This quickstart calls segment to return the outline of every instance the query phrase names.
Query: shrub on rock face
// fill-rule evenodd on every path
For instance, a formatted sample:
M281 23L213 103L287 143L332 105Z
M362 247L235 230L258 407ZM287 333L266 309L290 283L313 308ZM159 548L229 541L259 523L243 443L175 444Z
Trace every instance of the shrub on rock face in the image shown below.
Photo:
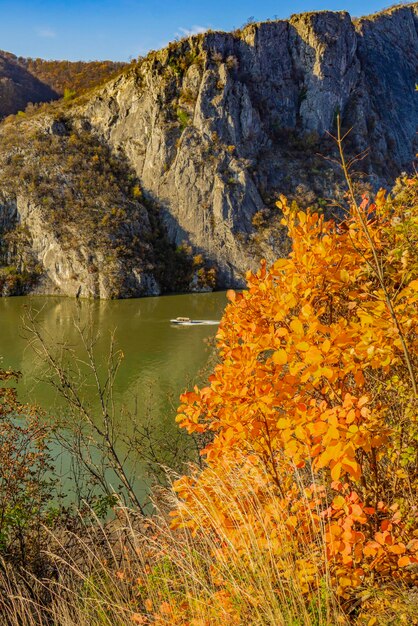
M279 585L297 576L307 600L326 579L343 603L367 590L394 582L406 588L418 583L418 258L418 179L403 179L398 185L398 199L392 200L379 191L373 203L364 197L360 206L353 205L344 223L329 222L316 213L290 210L283 198L279 204L294 247L290 256L247 276L248 290L240 294L230 291L227 309L217 336L220 361L210 379L210 386L184 394L177 420L190 433L212 433L212 440L204 451L207 469L178 481L175 487L182 503L174 516L174 526L191 528L195 533L212 533L224 537L214 555L214 576L219 563L232 562L248 545L248 525L266 559L274 561ZM222 578L218 587L231 598L233 593Z

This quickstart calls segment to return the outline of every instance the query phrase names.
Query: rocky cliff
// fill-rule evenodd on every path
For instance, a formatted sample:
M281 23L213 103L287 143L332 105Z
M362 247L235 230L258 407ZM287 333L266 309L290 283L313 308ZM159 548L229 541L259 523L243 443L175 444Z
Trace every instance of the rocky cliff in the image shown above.
M135 286L113 290L85 288L85 295L107 296L131 295L168 289L158 258L167 258L168 250L186 250L191 268L188 277L195 289L208 283L193 276L193 262L199 267L200 279L216 267L218 286L242 286L246 269L255 267L262 256L270 260L286 252L288 245L279 225L279 215L274 203L279 193L285 193L302 204L315 204L318 209L327 211L328 198L342 193L341 171L332 161L336 147L327 133L334 132L337 114L341 115L343 129L354 128L347 139L347 149L352 156L361 155L355 175L359 185L376 187L390 184L402 170L411 168L417 146L418 104L415 86L418 66L418 9L416 3L353 21L346 12L332 13L331 11L294 15L290 20L251 24L236 33L210 32L169 45L166 49L151 54L98 89L63 109L56 105L49 114L53 119L63 119L66 132L52 131L53 123L42 130L42 115L26 120L25 133L40 132L44 147L54 143L56 155L76 132L81 151L84 140L98 146L106 163L117 162L125 167L125 180L118 192L131 194L124 220L136 213L144 231L135 233L135 246L129 243L129 235L123 241L129 246L130 266L116 245L115 257L120 264L119 274L131 275L135 264L131 259L141 258L136 274L148 276L141 290ZM22 179L22 168L29 163L35 180L23 188L3 184L4 207L24 195L15 203L21 226L24 224L33 233L25 212L18 209L21 206L43 206L49 196L48 185L41 185L43 197L39 196L39 176L43 181L57 179L50 175L57 167L57 157L43 164L36 164L36 151L28 160L27 149L21 147L16 161L16 147L10 139L10 127L3 129L3 158L14 161L14 175ZM32 243L32 252L43 270L62 293L73 293L76 287L53 275L38 244ZM72 189L77 188L78 173L60 177L61 193L67 197L66 211L72 212ZM58 244L64 249L69 239L69 230L77 232L77 221L69 228L69 220L64 218ZM121 199L110 194L101 200L101 212L109 211L107 202L119 207ZM53 209L43 212L48 228L55 232ZM134 181L140 193L132 202L132 191L126 192L126 180ZM89 203L77 197L77 216L89 211ZM150 228L155 234L145 236L149 245L146 253L137 248ZM90 183L96 187L99 173L91 169ZM88 251L95 246L94 236L85 244ZM100 226L105 233L108 230L111 219ZM81 252L80 265L88 266ZM158 241L160 256L154 254ZM106 274L105 264L98 271Z

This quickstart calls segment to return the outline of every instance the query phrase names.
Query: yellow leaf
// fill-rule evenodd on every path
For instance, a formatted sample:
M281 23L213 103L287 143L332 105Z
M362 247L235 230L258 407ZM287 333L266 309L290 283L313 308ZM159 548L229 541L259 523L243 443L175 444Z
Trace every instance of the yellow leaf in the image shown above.
M369 402L369 400L368 396L365 396L365 395L361 397L360 398L358 401L358 407L360 408L362 407Z
M343 282L349 282L350 276L346 269L344 269L340 271L340 277Z
M338 480L340 477L342 469L342 467L341 463L337 462L339 463L335 463L331 470L331 476L333 480Z
M322 354L320 350L314 346L313 345L306 353L304 358L305 362L312 364L318 363L323 360L321 359L323 358Z
M296 335L303 336L304 332L303 326L299 319L295 318L290 322L290 327L291 329Z
M329 339L325 339L321 346L321 350L325 353L328 353L330 349L331 345L331 343Z
M331 380L334 376L334 371L333 369L329 367L324 367L326 368L322 368L321 372L323 376L329 380Z
M292 515L291 515L286 518L286 524L292 527L292 528L296 528L297 527L297 523L298 521L296 516Z
M287 363L288 359L286 351L283 349L279 349L273 353L272 358L273 362L277 365L283 365Z
M341 509L345 506L346 502L344 497L340 495L339 495L335 497L334 498L332 502L332 507L337 510Z
M382 189L380 189L377 193L374 201L377 207L379 208L383 206L385 204L386 200L386 190Z
M359 464L354 460L345 458L342 462L342 465L345 471L356 480L359 480L361 476L361 468Z

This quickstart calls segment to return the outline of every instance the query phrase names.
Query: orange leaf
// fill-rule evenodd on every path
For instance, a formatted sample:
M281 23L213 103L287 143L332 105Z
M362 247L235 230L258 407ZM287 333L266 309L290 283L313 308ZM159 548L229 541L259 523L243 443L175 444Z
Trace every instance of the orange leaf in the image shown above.
M230 289L229 289L226 294L227 299L231 301L232 302L234 302L236 298L236 293L234 290Z

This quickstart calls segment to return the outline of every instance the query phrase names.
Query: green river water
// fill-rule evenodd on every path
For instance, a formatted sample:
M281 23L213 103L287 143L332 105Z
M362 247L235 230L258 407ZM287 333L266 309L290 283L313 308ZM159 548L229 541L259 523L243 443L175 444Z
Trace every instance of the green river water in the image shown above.
M207 343L216 333L217 325L177 327L169 323L171 318L185 316L196 319L220 320L226 303L225 292L218 292L113 301L91 301L52 297L24 297L0 298L0 367L21 371L22 379L18 386L20 400L36 403L51 415L59 415L65 423L65 407L56 392L45 380L45 365L35 355L29 344L28 336L23 327L22 320L28 308L36 312L40 330L47 338L50 345L57 349L64 342L71 346L77 358L84 359L85 355L75 323L99 333L95 348L95 358L101 366L108 356L110 336L114 331L117 348L123 351L124 357L114 388L114 395L118 427L122 433L132 427L132 421L141 424L146 423L156 430L167 430L165 445L169 447L170 437L176 438L174 420L179 394L203 376L213 349ZM68 452L54 453L64 476L69 466ZM94 407L98 405L93 386L87 385L83 390L84 397ZM135 469L137 483L145 480L144 469Z

